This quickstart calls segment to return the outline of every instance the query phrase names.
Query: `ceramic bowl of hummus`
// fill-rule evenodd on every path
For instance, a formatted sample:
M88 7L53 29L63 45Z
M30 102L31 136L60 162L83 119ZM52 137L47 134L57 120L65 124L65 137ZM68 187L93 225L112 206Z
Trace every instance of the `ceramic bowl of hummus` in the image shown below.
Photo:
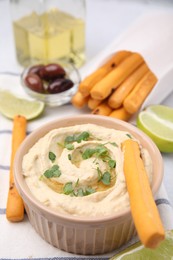
M123 169L123 152L121 146L124 140L131 138L138 142L140 146L141 155L151 186L154 197L160 186L163 175L163 167L162 158L158 149L149 137L135 127L128 123L115 119L102 116L86 115L58 119L43 126L32 133L24 140L17 153L15 159L14 168L15 182L18 190L24 202L26 211L30 222L34 228L42 238L52 245L60 249L77 254L101 254L109 252L119 247L129 241L136 233L130 210L129 199Z

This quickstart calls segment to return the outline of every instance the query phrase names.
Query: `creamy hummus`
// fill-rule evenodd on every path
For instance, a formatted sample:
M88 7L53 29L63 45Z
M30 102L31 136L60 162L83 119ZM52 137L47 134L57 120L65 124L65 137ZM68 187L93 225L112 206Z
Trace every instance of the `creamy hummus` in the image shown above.
M121 148L121 143L126 139L131 138L136 139L127 132L103 127L92 124L84 124L70 127L55 129L51 131L43 137L30 149L28 153L24 156L22 166L26 182L32 193L39 201L61 213L77 216L106 216L129 207L129 200L123 169L123 152ZM141 154L150 182L152 177L152 164L151 159L147 151L141 147Z

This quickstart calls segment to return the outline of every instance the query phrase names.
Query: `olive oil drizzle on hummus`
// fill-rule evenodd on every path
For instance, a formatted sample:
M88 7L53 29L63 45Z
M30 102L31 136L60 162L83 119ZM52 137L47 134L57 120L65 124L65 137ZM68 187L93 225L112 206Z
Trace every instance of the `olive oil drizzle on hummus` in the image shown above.
M57 181L57 179L62 173L58 165L54 164L51 168L46 170L41 177L40 180L44 181L50 188L56 192L61 193L72 196L87 196L93 193L102 191L106 190L110 188L115 184L116 178L116 170L115 172L116 165L116 161L111 158L108 148L104 145L108 144L102 144L100 139L99 143L90 143L90 147L88 147L88 143L86 141L91 141L97 139L88 132L84 131L84 132L68 136L64 140L64 144L58 143L58 145L72 152L68 154L68 158L76 167L80 167L81 160L86 160L93 157L93 167L98 174L98 179L90 186L80 186L80 179L76 179L76 183L68 182L64 184ZM57 156L51 151L49 151L48 157L53 164ZM74 142L80 143L83 141L85 142L82 146L74 150ZM104 163L105 169L103 172L99 167L99 163L100 159ZM114 142L110 145L116 146L118 145Z

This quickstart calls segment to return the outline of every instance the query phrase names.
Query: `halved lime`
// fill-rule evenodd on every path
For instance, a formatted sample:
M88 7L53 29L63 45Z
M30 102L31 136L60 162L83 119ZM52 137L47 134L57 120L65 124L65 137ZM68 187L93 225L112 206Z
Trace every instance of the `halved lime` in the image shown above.
M144 132L153 140L158 147L161 152L173 152L173 108L167 107L169 106L159 105L154 105L147 107L144 111L140 112L137 119L137 127L141 129Z
M16 97L11 93L7 91L0 91L0 113L1 113L8 118L13 119L15 115L20 115L24 116L27 120L30 120L40 115L43 111L45 106L43 102L39 101L32 101Z
M155 249L150 249L146 248L139 242L131 246L130 246L116 255L117 256L112 257L111 260L135 260L133 259L140 260L172 260L173 258L173 230L169 231L166 231L166 236L165 240L161 242L159 246Z

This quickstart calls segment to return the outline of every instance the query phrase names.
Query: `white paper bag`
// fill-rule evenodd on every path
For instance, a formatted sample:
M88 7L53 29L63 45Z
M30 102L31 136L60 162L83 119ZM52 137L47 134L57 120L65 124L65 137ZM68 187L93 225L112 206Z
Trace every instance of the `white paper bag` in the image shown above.
M151 70L154 72L158 79L158 82L144 102L140 109L142 109L147 106L151 104L157 104L162 102L173 90L173 12L168 10L169 11L164 11L150 12L146 14L139 19L124 33L117 39L116 39L105 49L90 62L84 66L81 70L82 79L84 78L100 66L114 53L121 50L127 50L140 53L143 57Z

